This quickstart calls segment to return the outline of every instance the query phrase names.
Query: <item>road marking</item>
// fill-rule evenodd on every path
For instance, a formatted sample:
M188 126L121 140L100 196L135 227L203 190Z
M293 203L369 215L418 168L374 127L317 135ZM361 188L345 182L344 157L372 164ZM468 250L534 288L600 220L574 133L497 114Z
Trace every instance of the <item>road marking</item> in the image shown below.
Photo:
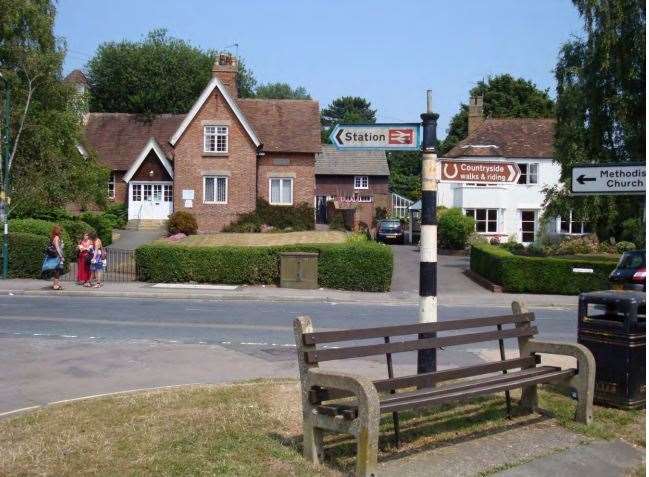
M42 407L43 406L37 405L36 406L32 406L18 409L1 413L0 414L0 418L8 416L14 414L38 409Z
M240 286L232 285L221 285L199 284L170 283L159 283L152 286L154 288L186 289L218 290L237 290Z
M97 398L113 396L117 395L134 393L139 392L159 390L165 389L169 389L186 386L195 386L210 385L210 383L187 383L189 384L184 384L161 386L145 388L140 388L114 392L98 394L74 398L51 402L47 404L48 406L68 403Z

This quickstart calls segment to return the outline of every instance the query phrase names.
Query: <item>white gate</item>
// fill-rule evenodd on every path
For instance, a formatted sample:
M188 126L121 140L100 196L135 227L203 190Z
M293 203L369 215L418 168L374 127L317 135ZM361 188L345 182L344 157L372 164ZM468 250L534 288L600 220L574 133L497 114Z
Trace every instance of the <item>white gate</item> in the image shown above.
M399 218L405 218L409 216L408 208L415 202L395 193L391 193L392 205L392 215L393 215Z

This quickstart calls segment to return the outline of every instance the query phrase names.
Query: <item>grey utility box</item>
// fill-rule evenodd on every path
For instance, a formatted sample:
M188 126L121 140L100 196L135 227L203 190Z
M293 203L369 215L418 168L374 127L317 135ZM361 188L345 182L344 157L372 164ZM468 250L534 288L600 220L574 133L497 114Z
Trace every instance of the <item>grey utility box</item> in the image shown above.
M280 285L282 288L313 289L318 288L318 253L302 252L284 252L280 254Z

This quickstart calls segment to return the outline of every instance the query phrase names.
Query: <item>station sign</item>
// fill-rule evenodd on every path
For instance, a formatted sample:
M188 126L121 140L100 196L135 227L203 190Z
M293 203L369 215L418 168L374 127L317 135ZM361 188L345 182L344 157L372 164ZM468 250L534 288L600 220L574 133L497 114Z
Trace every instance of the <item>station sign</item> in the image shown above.
M510 162L477 161L469 160L454 160L442 159L440 162L440 178L441 182L458 182L481 183L516 183L520 177L521 173L520 169L516 163Z
M330 135L331 142L339 149L372 150L394 150L415 151L420 149L420 124L416 123L398 123L396 124L367 124L337 125L332 131Z
M600 194L623 195L634 194L641 195L646 193L646 167L644 163L621 163L617 164L583 164L574 166L572 170L571 190L573 195L596 195Z

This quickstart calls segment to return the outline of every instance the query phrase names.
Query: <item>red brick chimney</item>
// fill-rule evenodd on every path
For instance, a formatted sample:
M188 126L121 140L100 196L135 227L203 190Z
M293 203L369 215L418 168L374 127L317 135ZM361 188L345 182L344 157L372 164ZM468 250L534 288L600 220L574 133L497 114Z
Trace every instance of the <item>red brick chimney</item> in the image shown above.
M238 98L238 90L236 80L238 65L235 57L228 53L220 53L216 58L212 70L213 76L218 78L223 84L231 96L234 98Z
M469 101L468 124L468 135L470 135L484 122L483 107L483 96L472 96Z

